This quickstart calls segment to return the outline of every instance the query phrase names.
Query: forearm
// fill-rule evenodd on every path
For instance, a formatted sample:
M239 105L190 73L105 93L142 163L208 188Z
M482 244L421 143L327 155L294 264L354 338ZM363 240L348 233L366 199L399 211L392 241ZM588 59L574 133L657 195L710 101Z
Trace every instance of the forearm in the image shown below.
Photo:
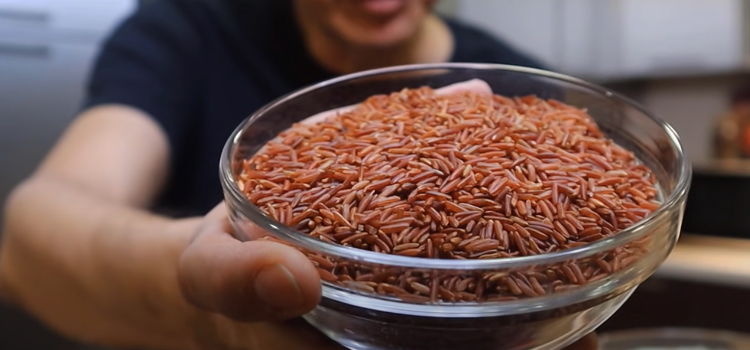
M176 348L184 347L192 340L194 313L198 312L182 299L176 280L176 264L197 224L196 220L175 221L99 199L75 188L47 179L35 179L25 184L16 191L7 204L0 257L0 274L5 288L14 301L63 334L88 342L110 345Z

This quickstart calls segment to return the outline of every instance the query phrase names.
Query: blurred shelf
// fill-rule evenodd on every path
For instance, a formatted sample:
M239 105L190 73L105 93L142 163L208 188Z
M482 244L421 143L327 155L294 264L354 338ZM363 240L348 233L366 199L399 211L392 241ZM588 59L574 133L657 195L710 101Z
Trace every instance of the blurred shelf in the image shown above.
M683 234L677 245L669 257L656 273L656 276L678 280L746 288L750 288L750 240Z
M722 176L750 177L750 160L744 159L731 159L727 160L718 160L702 162L693 162L693 171L700 174Z

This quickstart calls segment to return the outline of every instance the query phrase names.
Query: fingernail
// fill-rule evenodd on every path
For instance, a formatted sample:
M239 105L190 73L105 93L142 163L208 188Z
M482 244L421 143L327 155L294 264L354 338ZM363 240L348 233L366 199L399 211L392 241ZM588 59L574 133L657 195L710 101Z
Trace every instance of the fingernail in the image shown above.
M303 302L301 292L295 278L285 266L279 264L268 266L262 269L257 275L254 284L254 288L257 296L271 307L279 309L294 309L301 306Z

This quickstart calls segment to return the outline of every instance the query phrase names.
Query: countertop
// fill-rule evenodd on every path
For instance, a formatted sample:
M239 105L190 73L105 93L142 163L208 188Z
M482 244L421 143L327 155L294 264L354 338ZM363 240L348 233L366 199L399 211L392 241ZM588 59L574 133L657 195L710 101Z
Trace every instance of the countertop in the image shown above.
M717 284L728 286L750 288L750 240L703 236L683 233L677 245L669 257L656 273L656 276L687 281Z

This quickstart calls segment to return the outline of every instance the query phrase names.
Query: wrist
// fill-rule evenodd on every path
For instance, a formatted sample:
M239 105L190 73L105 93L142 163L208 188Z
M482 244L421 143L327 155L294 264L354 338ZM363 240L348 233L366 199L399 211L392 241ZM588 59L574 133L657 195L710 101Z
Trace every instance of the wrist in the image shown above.
M92 340L95 344L107 346L180 350L190 348L193 326L198 312L185 301L180 292L176 274L179 258L190 242L190 238L198 226L201 219L174 220L139 211L118 209L111 211L102 225L105 229L97 232L90 248L94 268L92 289L96 290L100 316L110 321L105 332L99 332L101 338Z
M180 220L170 223L166 233L175 237L175 242L182 242L175 245L169 254L174 265L170 269L169 277L163 277L159 280L169 283L164 283L164 291L170 296L164 297L159 300L152 300L153 303L166 301L169 311L175 318L174 322L181 323L183 329L175 332L174 336L166 340L171 342L171 348L195 350L209 350L236 349L245 348L239 338L246 338L251 327L243 324L242 326L220 314L204 310L193 305L187 301L180 287L177 276L177 266L184 251L192 241L203 223L203 217L198 219ZM173 340L177 338L181 339L178 347ZM237 333L242 333L242 337Z
M17 302L17 298L12 288L8 274L7 268L9 263L6 258L8 254L0 254L0 304L15 305Z
M135 259L140 255L144 257L141 271L133 274L133 283L139 286L137 298L140 302L142 312L153 321L153 326L154 343L145 345L161 349L195 349L197 340L201 333L211 328L208 314L188 303L183 296L177 278L177 267L181 256L190 243L192 237L201 223L201 218L174 220L158 219L161 235L145 235L139 238L139 245L142 249L141 254L136 254Z

